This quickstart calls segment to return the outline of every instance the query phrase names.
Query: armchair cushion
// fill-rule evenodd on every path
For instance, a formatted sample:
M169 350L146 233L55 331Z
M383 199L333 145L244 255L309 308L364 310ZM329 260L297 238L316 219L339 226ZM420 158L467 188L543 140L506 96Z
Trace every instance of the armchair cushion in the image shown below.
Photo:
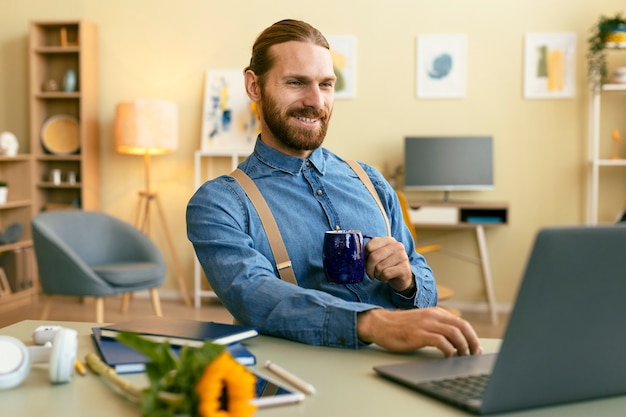
M97 275L108 283L114 286L125 287L131 287L140 286L145 284L149 284L154 281L154 277L162 273L162 267L158 263L144 262L125 262L123 263L97 265L92 265L91 268Z

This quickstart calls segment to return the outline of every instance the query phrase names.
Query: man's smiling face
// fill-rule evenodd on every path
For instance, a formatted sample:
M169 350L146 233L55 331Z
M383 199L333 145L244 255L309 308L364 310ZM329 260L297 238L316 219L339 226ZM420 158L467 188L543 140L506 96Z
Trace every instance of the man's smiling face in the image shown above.
M307 156L310 151L320 147L325 137L333 108L335 76L330 51L326 48L310 43L291 41L271 46L271 52L275 58L275 64L265 76L260 92L260 116L267 129L262 135L262 140L267 144L283 152L298 156Z

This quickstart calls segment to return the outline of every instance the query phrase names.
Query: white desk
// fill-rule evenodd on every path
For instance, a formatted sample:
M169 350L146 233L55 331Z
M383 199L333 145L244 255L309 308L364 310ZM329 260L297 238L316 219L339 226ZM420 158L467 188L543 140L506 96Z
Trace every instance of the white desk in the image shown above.
M411 207L410 214L412 221L416 229L452 229L456 230L473 229L475 233L478 247L478 258L473 258L469 256L463 256L464 260L475 261L481 265L484 286L492 323L497 324L498 320L493 282L485 234L485 228L490 227L502 226L508 224L508 207L507 203L463 202L437 202L409 201Z
M245 343L256 356L259 364L271 359L314 385L318 391L316 395L307 397L304 403L260 410L256 413L259 417L332 416L380 417L385 416L469 416L466 413L378 377L371 368L375 365L412 360L424 360L439 355L431 349L405 355L392 354L373 347L356 351L310 346L269 337L261 336ZM75 416L106 417L140 416L138 408L115 393L96 376L90 373L83 377L76 375L71 383L52 386L48 381L47 366L36 365L21 385L9 391L0 391L0 408L3 416L48 416L71 417ZM626 396L528 411L507 415L552 417L556 416L579 417L622 416L626 407ZM28 320L0 329L0 334L10 335L29 342L33 328L43 324L56 324L76 329L79 333L79 358L94 350L89 334L95 323L51 322ZM499 340L483 339L483 346L487 352L498 351ZM136 383L145 383L145 377L142 373L124 376ZM264 368L258 365L254 368L265 374Z

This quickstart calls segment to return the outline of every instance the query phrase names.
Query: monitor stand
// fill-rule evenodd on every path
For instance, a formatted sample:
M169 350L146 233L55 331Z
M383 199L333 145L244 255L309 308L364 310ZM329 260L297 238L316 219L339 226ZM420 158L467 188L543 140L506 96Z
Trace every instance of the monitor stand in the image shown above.
M442 200L434 200L430 201L433 203L437 203L458 204L468 204L473 202L470 200L454 199L450 199L449 197L450 191L445 189L444 193L443 198Z

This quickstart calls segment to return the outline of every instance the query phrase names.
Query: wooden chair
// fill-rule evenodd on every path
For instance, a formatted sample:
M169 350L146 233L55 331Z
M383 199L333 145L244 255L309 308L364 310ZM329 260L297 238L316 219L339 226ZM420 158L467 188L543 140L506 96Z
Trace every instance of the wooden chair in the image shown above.
M442 250L442 246L438 244L433 244L422 246L417 246L417 234L414 226L410 218L410 211L408 201L406 197L402 191L396 190L397 195L402 209L403 218L412 236L416 246L416 251L421 254L425 254ZM437 285L438 297L439 302L449 299L453 296L454 292L451 288L440 285ZM445 306L439 306L458 316L461 316L460 311L451 307Z

